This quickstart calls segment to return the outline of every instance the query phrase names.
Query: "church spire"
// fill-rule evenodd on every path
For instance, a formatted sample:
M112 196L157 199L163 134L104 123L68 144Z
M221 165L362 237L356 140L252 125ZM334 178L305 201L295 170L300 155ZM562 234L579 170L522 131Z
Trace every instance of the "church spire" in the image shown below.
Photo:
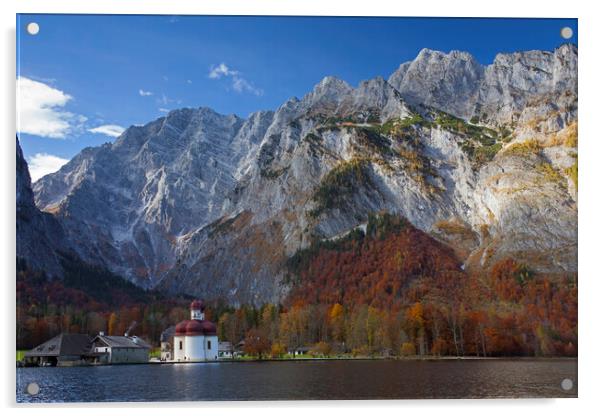
M204 320L204 311L205 307L202 301L200 300L195 300L191 303L190 307L191 315L190 315L192 320Z

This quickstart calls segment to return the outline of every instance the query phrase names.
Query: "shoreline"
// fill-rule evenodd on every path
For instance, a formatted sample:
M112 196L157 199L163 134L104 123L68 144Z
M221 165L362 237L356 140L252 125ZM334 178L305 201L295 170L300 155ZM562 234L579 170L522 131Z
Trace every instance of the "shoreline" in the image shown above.
M446 357L423 357L327 357L305 358L269 358L261 359L257 358L239 359L223 359L203 361L156 361L108 364L69 365L63 366L47 366L57 368L90 367L122 366L125 365L165 365L198 364L233 363L255 363L286 362L303 362L326 361L423 361L427 362L442 361L578 361L578 357L475 357ZM47 368L38 366L27 366L19 365L18 361L16 368Z
M226 363L267 362L289 362L293 361L297 362L312 361L496 361L567 361L578 360L578 357L489 357L456 357L449 356L443 357L429 356L422 357L418 356L416 357L327 357L305 358L269 358L261 359L257 358L241 359L223 359L207 361L149 361L148 364L187 364L210 363Z

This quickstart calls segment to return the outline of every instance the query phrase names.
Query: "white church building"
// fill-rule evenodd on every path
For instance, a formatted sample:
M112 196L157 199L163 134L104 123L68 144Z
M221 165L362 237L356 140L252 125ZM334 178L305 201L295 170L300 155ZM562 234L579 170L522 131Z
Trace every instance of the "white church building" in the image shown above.
M208 320L205 320L204 313L205 306L201 300L196 300L191 303L190 308L191 314L190 319L180 322L176 326L173 341L173 361L180 362L209 361L218 359L218 341L216 325Z

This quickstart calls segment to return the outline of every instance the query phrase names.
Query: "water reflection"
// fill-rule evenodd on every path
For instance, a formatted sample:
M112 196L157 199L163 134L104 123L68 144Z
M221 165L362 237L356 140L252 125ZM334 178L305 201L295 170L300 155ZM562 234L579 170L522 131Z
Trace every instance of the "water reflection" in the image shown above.
M431 361L356 361L254 362L163 365L133 365L98 367L60 368L17 368L17 402L128 401L235 400L337 399L462 398L539 397L577 397L577 360L453 360ZM31 382L39 383L40 391L35 397L25 394L26 386ZM571 391L561 389L561 380L569 378L575 382Z

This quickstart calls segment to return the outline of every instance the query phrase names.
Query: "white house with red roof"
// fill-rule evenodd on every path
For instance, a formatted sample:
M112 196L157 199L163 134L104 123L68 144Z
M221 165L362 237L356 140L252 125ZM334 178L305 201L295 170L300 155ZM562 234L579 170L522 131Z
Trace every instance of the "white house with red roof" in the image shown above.
M190 319L179 322L176 326L173 344L174 351L173 360L177 362L190 362L218 360L218 340L216 326L213 322L206 320L204 313L205 307L202 301L196 300L190 304Z

